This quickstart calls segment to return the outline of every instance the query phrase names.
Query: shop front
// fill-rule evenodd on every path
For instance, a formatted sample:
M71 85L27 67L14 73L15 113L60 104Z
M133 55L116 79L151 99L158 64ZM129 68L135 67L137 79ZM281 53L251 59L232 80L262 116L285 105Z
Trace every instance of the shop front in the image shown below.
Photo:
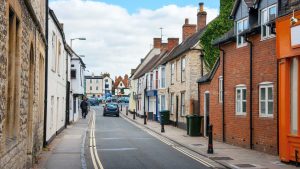
M299 88L300 82L300 21L296 18L300 18L300 10L290 13L278 18L276 21L277 50L278 67L279 95L278 101L279 103L278 111L279 109L279 152L280 160L287 162L293 161L300 162L300 101L300 92Z

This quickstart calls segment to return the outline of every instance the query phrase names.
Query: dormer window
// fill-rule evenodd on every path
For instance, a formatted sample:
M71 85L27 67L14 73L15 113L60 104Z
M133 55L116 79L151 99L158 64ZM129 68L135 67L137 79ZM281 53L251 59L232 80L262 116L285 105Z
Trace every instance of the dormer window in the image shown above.
M242 19L238 21L237 22L237 27L236 25L237 32L236 30L237 34L237 45L238 49L240 47L246 46L247 44L243 36L242 36L239 34L248 29L248 17L243 19Z
M262 10L261 11L261 34L262 40L273 37L276 35L272 34L271 29L267 24L268 23L276 18L277 13L275 12L277 11L276 8L277 8L276 5L271 5L273 6L270 6Z

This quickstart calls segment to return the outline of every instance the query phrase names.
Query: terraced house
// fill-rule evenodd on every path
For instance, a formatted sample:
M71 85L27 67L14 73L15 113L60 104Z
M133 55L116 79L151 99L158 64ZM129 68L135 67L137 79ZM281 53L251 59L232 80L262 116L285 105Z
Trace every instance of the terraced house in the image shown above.
M44 108L44 91L45 87L44 78L45 63L46 33L46 11L47 5L45 0L0 0L0 28L1 32L0 39L0 92L1 90L0 102L0 168L30 168L43 147Z
M231 17L234 21L234 27L222 37L215 41L214 45L220 48L220 59L216 62L212 72L199 79L200 114L204 116L204 128L211 124L213 125L213 134L215 139L231 144L264 152L276 155L278 151L278 132L277 91L277 71L276 48L276 38L274 26L274 22L277 16L277 0L262 0L258 1L246 0L236 0L233 9L231 13Z

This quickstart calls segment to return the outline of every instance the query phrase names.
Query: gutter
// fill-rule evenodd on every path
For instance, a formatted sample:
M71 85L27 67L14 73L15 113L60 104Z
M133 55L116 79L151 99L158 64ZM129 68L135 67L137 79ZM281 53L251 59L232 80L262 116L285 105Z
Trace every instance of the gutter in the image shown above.
M252 41L251 41L248 39L247 34L243 37L245 37L245 41L250 44L250 123L249 121L250 125L250 149L253 149L253 110L252 112L253 108L252 100L253 94L253 69L252 71L253 63L253 45Z
M48 0L46 0L45 8L46 8L45 24L46 30L45 29L46 35L45 52L45 85L44 106L44 125L43 134L44 132L43 139L43 146L44 148L47 144L46 138L47 126L47 109L48 87L48 28L49 30L48 23L48 7L49 3Z
M225 80L225 52L222 48L221 50L221 46L219 44L219 49L222 53L222 80L223 78L222 83L222 90L223 88L222 93L222 134L223 132L222 137L222 141L225 142L226 142L226 138L225 127L226 123L225 125L225 91L224 86L225 88L225 82L224 84Z

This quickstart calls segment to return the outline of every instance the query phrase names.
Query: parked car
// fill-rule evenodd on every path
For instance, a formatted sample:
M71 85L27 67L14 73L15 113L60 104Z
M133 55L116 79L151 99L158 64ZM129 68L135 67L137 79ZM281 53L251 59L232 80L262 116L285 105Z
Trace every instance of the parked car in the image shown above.
M99 101L95 98L89 98L88 101L89 105L92 106L99 106Z
M119 108L118 104L114 103L107 103L104 107L103 112L103 116L110 115L114 115L118 117L119 117Z

